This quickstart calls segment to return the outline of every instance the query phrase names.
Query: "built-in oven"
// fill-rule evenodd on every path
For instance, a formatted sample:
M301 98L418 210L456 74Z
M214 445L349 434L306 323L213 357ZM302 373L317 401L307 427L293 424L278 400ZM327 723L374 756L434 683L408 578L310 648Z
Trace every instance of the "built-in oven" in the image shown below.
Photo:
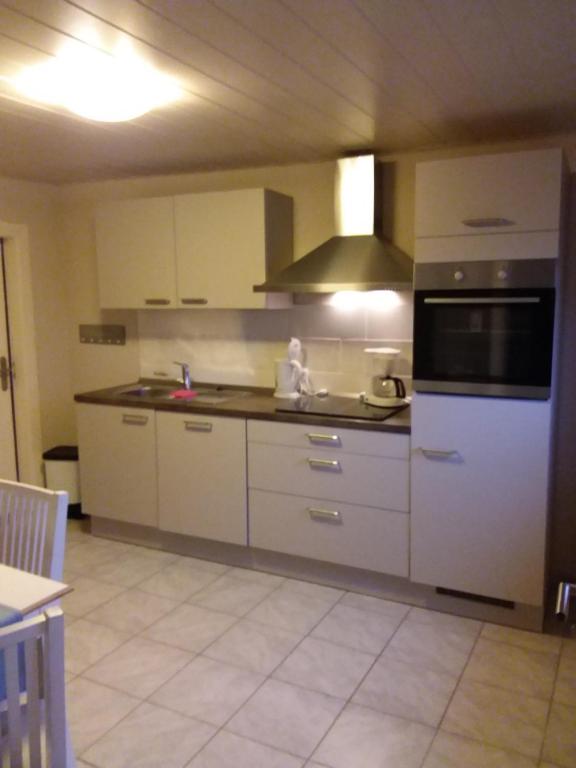
M413 360L413 387L414 391L538 399L549 399L551 389L556 269L554 259L523 260L420 264L415 267L414 343Z

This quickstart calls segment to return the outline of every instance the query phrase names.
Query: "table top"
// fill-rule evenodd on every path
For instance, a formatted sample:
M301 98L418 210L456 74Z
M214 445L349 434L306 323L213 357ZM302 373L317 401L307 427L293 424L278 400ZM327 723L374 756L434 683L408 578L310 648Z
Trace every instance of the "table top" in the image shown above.
M8 566L0 564L0 604L18 611L24 615L40 608L52 602L68 592L73 588L63 583Z

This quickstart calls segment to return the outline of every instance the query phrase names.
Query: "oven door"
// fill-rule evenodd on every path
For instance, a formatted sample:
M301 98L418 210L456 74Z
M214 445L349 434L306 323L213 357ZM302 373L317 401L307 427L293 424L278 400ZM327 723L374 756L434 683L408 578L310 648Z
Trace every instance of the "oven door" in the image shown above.
M414 391L541 399L548 399L550 395L554 317L554 289L541 289L507 290L428 290L415 292L414 359Z

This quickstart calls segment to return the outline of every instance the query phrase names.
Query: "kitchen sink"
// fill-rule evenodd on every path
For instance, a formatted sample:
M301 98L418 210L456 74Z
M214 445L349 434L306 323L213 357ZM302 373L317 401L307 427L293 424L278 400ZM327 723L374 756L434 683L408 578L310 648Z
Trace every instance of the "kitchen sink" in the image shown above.
M253 394L249 391L224 388L225 387L201 388L192 387L192 390L197 393L193 398L187 399L178 399L181 404L190 403L220 404L233 399L248 397ZM164 400L177 399L172 397L172 393L179 390L174 386L154 386L142 385L124 391L120 393L124 396L140 398L166 399Z

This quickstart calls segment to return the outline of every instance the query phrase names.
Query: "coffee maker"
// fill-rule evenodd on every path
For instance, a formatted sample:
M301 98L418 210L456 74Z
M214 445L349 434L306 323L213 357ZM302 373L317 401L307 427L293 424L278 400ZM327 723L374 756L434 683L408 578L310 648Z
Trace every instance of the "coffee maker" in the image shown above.
M400 350L388 347L376 347L372 348L365 348L364 352L371 357L371 374L369 391L362 393L361 398L366 404L382 407L395 407L405 404L406 392L404 382L399 378L392 375Z

